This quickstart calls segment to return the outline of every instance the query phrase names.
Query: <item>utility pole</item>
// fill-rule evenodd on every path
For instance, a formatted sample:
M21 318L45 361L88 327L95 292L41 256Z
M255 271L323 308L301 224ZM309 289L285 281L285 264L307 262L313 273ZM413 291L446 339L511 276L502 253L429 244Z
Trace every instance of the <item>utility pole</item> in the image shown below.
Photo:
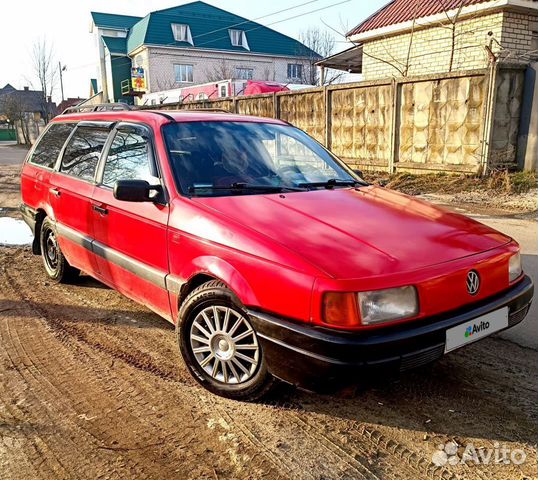
M62 72L66 70L66 66L65 65L63 66L62 67L61 62L59 62L59 71L60 81L61 91L62 103L64 100L64 96L63 81Z

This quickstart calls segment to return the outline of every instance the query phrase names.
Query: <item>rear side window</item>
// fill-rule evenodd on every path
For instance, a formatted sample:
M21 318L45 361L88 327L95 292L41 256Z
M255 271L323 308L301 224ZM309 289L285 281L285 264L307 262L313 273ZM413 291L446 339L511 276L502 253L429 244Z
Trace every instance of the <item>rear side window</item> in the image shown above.
M145 180L152 184L159 184L159 179L152 160L150 145L148 141L146 133L141 129L135 128L118 129L111 146L105 164L102 183L107 186L113 187L117 180Z
M86 180L93 180L100 155L109 134L109 130L104 128L82 126L77 128L66 147L61 163L60 171L68 175L74 176Z
M36 146L32 155L29 161L32 164L48 168L53 168L64 144L74 128L75 124L59 124L53 124L47 131Z

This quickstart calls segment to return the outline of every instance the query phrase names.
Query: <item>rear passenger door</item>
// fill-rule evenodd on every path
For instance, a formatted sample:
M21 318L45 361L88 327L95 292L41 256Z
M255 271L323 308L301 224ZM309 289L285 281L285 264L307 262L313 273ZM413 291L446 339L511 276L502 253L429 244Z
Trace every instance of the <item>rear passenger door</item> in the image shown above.
M161 315L170 318L170 305L165 280L169 270L167 244L166 239L169 209L162 195L153 202L130 202L117 200L112 193L117 180L146 180L151 185L162 185L158 162L155 156L152 139L151 130L143 125L123 123L116 127L99 169L97 186L93 192L92 207L92 217L94 236L93 248L98 257L100 273L104 281L112 285L127 296L145 304Z
M93 236L92 224L93 214L91 207L91 199L95 186L95 177L99 160L110 131L110 123L91 123L81 122L70 137L64 149L57 171L51 175L49 193L49 200L55 214L59 241L62 251L71 265L89 273L98 273L98 263L93 253L91 244Z
M22 199L24 204L34 209L40 208L48 202L48 198L51 172L55 166L63 146L75 127L75 123L52 123L35 146L22 171L21 190Z

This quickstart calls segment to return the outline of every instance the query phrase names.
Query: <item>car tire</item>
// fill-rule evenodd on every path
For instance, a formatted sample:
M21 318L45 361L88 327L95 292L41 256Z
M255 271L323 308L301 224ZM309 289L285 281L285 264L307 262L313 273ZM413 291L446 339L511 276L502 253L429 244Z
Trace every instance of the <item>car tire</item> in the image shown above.
M80 271L69 264L61 251L60 247L57 240L57 232L55 224L46 216L41 226L39 234L41 254L45 270L50 279L58 283L67 283L72 281L79 275Z
M247 401L256 401L267 395L277 384L277 380L268 372L261 344L246 312L236 295L222 282L215 280L204 283L192 291L186 298L180 307L179 320L176 326L177 339L182 356L191 374L200 384L213 393L231 399Z

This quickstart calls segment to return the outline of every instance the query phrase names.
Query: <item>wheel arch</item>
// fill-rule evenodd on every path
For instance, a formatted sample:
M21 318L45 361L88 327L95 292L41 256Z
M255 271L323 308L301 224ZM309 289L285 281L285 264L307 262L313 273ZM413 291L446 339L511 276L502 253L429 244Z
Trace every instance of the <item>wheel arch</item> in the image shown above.
M190 292L204 283L214 280L218 280L224 283L235 295L240 300L243 305L256 305L258 302L256 295L242 274L233 266L227 262L217 257L209 256L195 258L191 265L191 271L181 277L187 279L181 287L178 299L178 306L179 308Z
M40 207L36 211L35 216L35 220L34 239L32 243L32 253L36 255L40 255L41 253L40 237L41 233L41 229L44 219L49 216L44 208Z

